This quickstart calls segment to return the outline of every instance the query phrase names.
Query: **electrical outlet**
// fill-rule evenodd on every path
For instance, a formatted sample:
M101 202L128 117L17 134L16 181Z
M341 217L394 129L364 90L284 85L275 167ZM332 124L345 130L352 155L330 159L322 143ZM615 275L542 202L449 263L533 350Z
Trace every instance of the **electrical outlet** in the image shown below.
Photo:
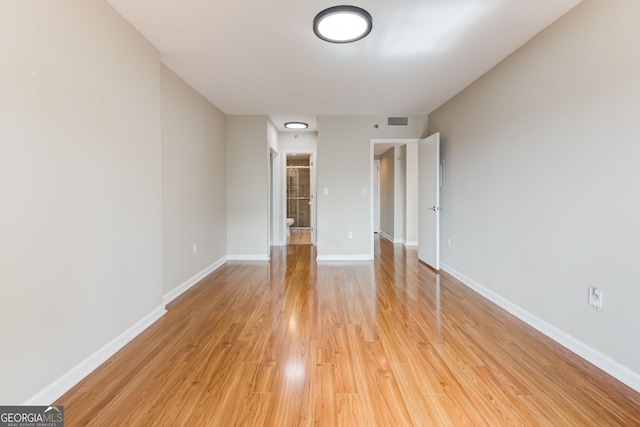
M599 289L595 287L589 287L589 304L593 306L594 309L598 309L602 308L602 298L603 294L602 290Z
M197 254L197 243L193 243L192 249L192 253L195 254Z
M353 234L352 231L348 231L347 235L347 239L351 240L353 238Z

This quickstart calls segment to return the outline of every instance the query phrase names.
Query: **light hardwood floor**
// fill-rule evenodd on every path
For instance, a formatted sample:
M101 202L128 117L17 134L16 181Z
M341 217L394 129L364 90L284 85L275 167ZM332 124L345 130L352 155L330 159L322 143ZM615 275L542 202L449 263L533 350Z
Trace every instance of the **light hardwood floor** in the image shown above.
M307 231L303 231L293 230L291 234L287 239L287 245L311 245L311 233Z
M167 314L55 403L65 406L66 426L369 426L640 426L640 395L556 344L481 297L445 273L438 274L417 262L416 252L382 241L376 241L376 262L315 264L314 246L298 245L273 250L271 262L228 262L169 305Z

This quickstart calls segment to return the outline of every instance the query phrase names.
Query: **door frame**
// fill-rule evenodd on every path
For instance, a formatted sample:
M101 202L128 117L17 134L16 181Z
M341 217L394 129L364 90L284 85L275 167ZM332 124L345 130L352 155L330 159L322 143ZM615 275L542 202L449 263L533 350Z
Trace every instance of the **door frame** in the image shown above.
M374 174L373 187L373 192L374 202L373 206L374 212L373 219L374 217L373 227L374 233L379 233L380 229L380 161L374 158L373 162L374 166L373 172Z
M287 185L286 175L287 159L287 154L309 154L311 159L311 174L310 191L312 199L312 203L310 212L311 218L311 241L312 245L316 245L317 241L317 226L316 222L317 214L317 196L316 192L317 168L317 150L285 150L281 152L283 156L281 168L281 180L282 184L281 189L283 197L282 198L282 216L281 221L282 233L282 238L286 246L286 229L287 207L286 205L287 201L286 197L287 191L286 185Z

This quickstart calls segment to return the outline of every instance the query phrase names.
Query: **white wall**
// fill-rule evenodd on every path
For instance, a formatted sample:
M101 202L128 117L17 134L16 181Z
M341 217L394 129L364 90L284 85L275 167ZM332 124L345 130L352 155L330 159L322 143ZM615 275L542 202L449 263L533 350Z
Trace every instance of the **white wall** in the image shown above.
M268 145L272 151L279 152L279 133L276 128L270 120L267 120L267 137Z
M394 206L395 195L394 192L395 188L394 183L395 176L394 161L394 148L393 146L379 156L380 162L380 235L389 240L393 241L395 236L394 225L394 215L395 211Z
M393 210L394 208L393 227L393 239L394 243L404 243L404 229L405 215L404 208L405 202L404 179L405 169L402 145L396 145L393 149L394 175L393 185L394 189Z
M280 151L286 151L291 152L300 151L305 152L317 150L318 142L318 136L317 132L300 132L296 133L288 132L279 132L278 137Z
M159 53L105 2L89 0L59 0L52 2L3 1L0 16L0 50L2 57L0 76L0 192L2 199L0 213L0 285L0 323L3 350L0 355L0 404L22 404L162 304L161 106Z
M281 167L279 151L279 134L272 122L268 119L267 124L267 140L269 148L268 159L268 168L269 186L268 184L269 197L268 201L269 205L268 209L269 215L269 244L278 246L281 238L282 232L281 217L282 219L281 205L282 201L281 178Z
M270 244L273 246L281 246L286 244L286 241L283 241L283 208L282 175L281 171L282 167L282 155L274 151L270 151L270 188L271 192L270 205L270 210L271 214L270 221Z
M171 292L186 281L211 266L223 260L226 255L226 166L225 115L211 104L169 69L162 65L162 106L163 248L164 294ZM196 254L192 252L196 243Z
M640 58L638 54L640 3L632 0L609 2L586 0L429 117L430 131L442 132L445 179L442 204L442 263L547 324L559 336L620 378L640 389L640 324L638 272L637 268L640 251L640 167L640 126L638 103L640 96ZM587 303L587 286L597 286L604 290L603 309L595 311ZM445 243L451 238L451 248Z
M406 246L416 246L418 243L418 143L408 143L404 145L403 156L404 156L405 174L404 178L405 188L405 196L404 200L405 204L404 211L405 215L404 232L404 238Z
M269 256L269 188L270 184L269 175L270 150L268 138L267 116L252 116L232 115L226 117L227 169L227 252L229 259L243 259L266 260Z
M427 116L409 116L409 126L387 126L387 116L320 116L318 123L318 260L372 259L373 251L371 199L372 161L372 148L371 139L412 138L423 138L427 132ZM347 240L347 231L353 231L353 239ZM324 187L330 191L328 195L323 194Z

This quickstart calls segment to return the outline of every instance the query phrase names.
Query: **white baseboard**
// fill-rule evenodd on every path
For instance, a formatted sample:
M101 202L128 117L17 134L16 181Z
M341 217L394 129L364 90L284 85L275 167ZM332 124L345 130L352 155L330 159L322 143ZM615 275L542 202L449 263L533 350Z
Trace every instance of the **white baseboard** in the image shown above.
M627 385L640 393L640 374L631 370L617 362L608 356L534 315L524 310L515 304L485 287L445 264L441 262L441 269L450 274L464 284L488 299L545 335Z
M393 237L392 237L383 231L381 229L378 233L380 236L381 237L391 242L395 241L394 240Z
M270 258L269 255L227 255L227 260L230 261L269 261Z
M166 313L164 304L154 310L111 341L39 392L22 404L28 406L35 405L50 405L64 394L137 336Z
M353 255L317 255L316 261L320 262L327 261L369 261L374 259L373 255L367 254L355 254Z
M163 296L163 302L165 305L172 301L208 275L219 268L221 266L228 260L226 256L218 260L177 287Z
M416 247L418 246L418 242L416 241L405 241L404 244L407 247Z
M394 244L404 244L404 240L395 238L382 231L379 231L378 234L383 238L393 243Z

